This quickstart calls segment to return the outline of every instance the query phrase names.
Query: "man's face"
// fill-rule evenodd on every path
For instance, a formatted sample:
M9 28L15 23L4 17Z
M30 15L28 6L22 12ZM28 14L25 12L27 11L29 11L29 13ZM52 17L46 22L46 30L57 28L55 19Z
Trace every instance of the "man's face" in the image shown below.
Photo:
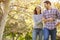
M45 8L48 9L51 5L46 3L44 3Z

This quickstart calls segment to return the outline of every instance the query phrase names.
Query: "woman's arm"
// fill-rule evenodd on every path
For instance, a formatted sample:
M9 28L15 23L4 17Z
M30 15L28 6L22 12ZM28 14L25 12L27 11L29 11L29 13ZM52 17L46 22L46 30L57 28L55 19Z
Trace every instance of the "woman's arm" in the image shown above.
M47 21L47 19L43 18L42 19L42 20L45 24Z

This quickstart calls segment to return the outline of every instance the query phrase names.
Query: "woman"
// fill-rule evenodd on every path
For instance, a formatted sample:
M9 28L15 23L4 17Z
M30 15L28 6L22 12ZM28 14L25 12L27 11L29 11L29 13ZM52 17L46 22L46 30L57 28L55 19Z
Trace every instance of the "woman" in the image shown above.
M37 40L37 35L39 38L39 40L42 40L42 27L43 29L42 19L41 8L40 6L37 6L34 11L33 19L34 23L33 32L33 38L31 39L36 40Z

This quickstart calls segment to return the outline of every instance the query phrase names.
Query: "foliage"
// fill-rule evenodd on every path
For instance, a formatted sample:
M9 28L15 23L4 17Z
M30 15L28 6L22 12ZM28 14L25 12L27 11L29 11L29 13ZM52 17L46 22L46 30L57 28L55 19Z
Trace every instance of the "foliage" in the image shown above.
M11 0L9 6L10 4L10 9L7 20L4 33L3 38L3 40L7 40L5 39L10 40L28 40L28 39L32 40L32 32L33 22L32 17L34 8L38 5L40 4L40 0L15 0L13 1ZM18 3L19 3L19 4L18 5Z
M9 6L10 4L9 8L10 7L9 11L10 9L8 16L6 24L4 31L3 40L29 40L27 39L32 40L32 32L33 22L32 17L34 8L42 2L43 1L37 0L10 0ZM60 6L60 4L56 3L58 4L54 4L56 8L57 7L59 10L60 8L59 4Z

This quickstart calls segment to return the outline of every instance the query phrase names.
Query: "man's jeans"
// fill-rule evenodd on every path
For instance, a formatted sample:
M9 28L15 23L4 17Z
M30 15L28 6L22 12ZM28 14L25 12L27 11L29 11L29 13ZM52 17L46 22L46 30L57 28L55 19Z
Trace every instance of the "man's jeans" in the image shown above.
M51 40L56 40L56 31L57 33L56 28L52 30L50 30L46 28L43 29L44 35L44 40L49 40L49 35L51 35Z
M39 40L42 40L42 29L36 28L37 29L33 29L32 38L33 40L37 40L37 35L39 38Z

